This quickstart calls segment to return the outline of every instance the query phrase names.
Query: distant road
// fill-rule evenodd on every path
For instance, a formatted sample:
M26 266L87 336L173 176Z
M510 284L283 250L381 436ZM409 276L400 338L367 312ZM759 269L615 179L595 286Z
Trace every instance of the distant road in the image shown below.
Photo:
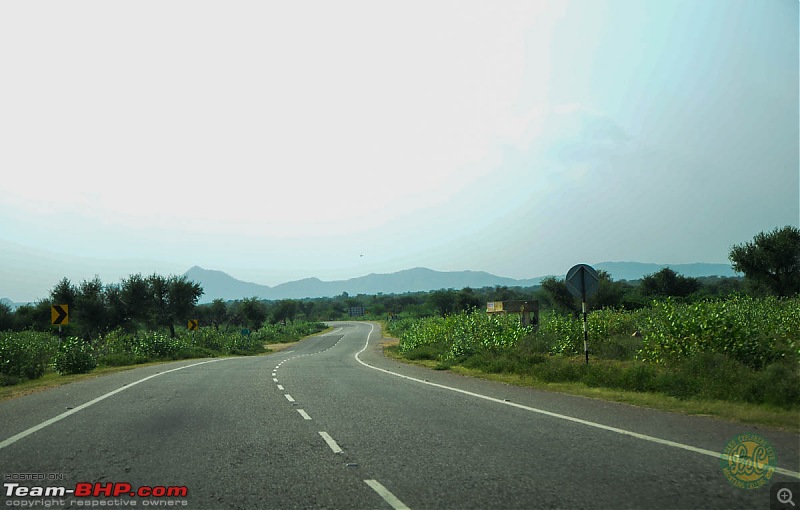
M9 496L5 485L0 503L6 509L23 499L42 508L46 499L60 501L53 508L103 502L120 507L150 503L199 509L228 508L410 508L415 509L488 508L769 508L769 485L753 491L736 488L723 477L718 456L730 438L745 432L757 432L775 447L779 469L772 482L797 482L800 470L800 441L798 435L703 418L677 415L595 400L515 387L401 364L382 356L376 324L332 323L334 330L269 356L185 361L137 369L75 383L0 404L0 469L8 485L75 488L77 483L129 484L132 492L141 487L183 488L188 494L165 498L118 496L95 498ZM106 490L127 489L126 485L102 485ZM42 475L43 480L19 480L30 474Z

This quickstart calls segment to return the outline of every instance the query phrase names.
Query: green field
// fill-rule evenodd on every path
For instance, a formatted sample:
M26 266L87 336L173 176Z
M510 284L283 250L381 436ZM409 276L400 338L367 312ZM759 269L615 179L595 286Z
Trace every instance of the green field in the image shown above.
M464 312L447 316L393 321L387 325L388 332L399 339L395 355L407 360L417 360L434 368L487 376L517 384L562 389L569 385L571 392L599 396L604 392L628 394L614 399L704 414L712 414L796 430L800 425L800 298L781 299L773 297L758 298L736 295L729 298L683 303L668 299L654 301L647 307L633 311L603 309L588 313L590 363L584 363L584 341L582 319L552 311L543 313L538 328L522 327L516 315L489 315L482 311Z

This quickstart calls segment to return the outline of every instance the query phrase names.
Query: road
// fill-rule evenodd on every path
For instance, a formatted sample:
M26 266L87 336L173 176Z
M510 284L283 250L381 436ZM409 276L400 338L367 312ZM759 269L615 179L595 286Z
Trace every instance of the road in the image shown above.
M775 482L798 482L800 468L799 435L702 417L693 417L512 386L402 364L382 356L380 328L372 323L331 323L333 330L267 356L184 361L140 368L80 382L0 403L0 470L4 477L3 508L31 505L74 508L84 504L143 507L154 504L193 508L329 508L333 509L390 508L433 509L498 508L770 508L770 485ZM779 470L764 488L749 490L735 487L723 476L719 456L728 441L741 433L754 433L768 440L776 451ZM75 488L82 483L99 484L102 490L124 489L124 495L92 497L20 495L20 487ZM135 492L138 487L185 487L188 493L166 498L130 497L126 484Z

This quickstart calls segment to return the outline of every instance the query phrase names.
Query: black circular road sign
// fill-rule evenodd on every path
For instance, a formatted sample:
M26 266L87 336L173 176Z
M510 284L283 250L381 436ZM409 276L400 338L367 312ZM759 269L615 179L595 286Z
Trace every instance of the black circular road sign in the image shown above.
M589 297L593 295L598 290L599 284L599 276L596 270L587 264L579 264L572 267L567 273L565 282L569 291L575 296L580 298L585 301Z

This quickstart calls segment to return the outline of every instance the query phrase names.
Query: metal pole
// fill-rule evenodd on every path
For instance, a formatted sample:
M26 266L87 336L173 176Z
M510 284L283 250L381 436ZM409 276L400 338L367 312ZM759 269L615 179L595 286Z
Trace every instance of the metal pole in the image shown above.
M581 267L582 298L583 325L584 335L585 362L587 366L589 364L588 341L587 313L586 293L585 272L586 272L585 268Z
M589 362L588 341L587 315L587 304L584 300L582 303L583 313L583 319L584 342L585 358L585 362L588 366Z

